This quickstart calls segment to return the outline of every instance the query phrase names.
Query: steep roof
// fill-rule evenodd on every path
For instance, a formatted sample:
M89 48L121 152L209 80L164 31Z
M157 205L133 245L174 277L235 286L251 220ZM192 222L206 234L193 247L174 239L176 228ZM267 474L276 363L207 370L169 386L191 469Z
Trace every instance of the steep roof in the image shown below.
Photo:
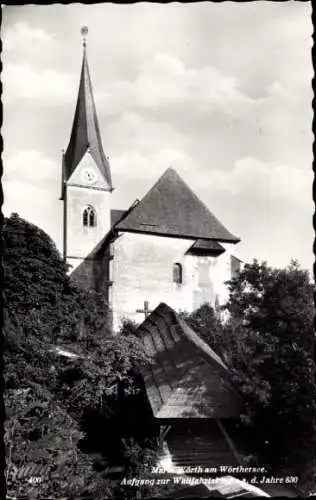
M231 385L228 369L219 356L166 304L161 303L146 319L137 330L137 334L141 339L145 347L146 352L153 357L153 364L143 369L142 373L148 397L155 417L159 419L212 418L224 418L239 416L242 405L240 397Z
M192 191L179 176L175 170L169 168L128 215L116 226L119 230L135 232L141 232L164 235L193 238L212 239L221 241L238 242L238 238L228 231Z
M84 48L78 96L70 140L70 142L64 155L63 178L67 181L88 149L101 172L110 189L112 189L112 184L109 163L103 149L99 125L97 116L92 87L85 47Z
M111 227L117 224L126 212L126 210L113 209L112 208L110 212L111 220Z

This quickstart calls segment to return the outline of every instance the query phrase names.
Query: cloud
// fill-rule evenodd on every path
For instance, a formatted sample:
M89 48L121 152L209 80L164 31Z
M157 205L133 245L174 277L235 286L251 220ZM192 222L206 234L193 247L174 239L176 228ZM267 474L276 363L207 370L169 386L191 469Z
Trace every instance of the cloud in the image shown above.
M285 103L287 106L292 107L300 104L301 100L301 96L290 87L285 85L277 81L275 81L265 89L267 95L262 99L258 99L259 104L263 101L268 100L272 101L272 104L277 101L281 103Z
M16 212L27 220L46 230L54 240L60 243L62 228L61 223L56 226L56 221L62 221L61 206L57 204L60 186L60 167L53 161L45 157L36 151L25 150L8 157L4 156L3 161L4 165L3 186L4 195L3 212L8 217L12 212Z
M66 73L62 73L52 69L37 70L29 64L25 63L18 64L10 63L4 66L2 77L3 83L3 101L8 104L20 99L31 100L37 101L48 106L52 106L66 102L73 101L77 91L77 81L73 74Z
M138 74L133 81L120 80L109 84L104 97L107 101L107 110L114 112L128 107L141 109L154 110L161 107L191 105L192 108L203 112L207 109L221 109L232 113L237 112L240 107L251 104L252 100L239 90L237 78L222 74L218 68L210 66L205 66L199 69L187 68L178 56L165 54L156 54L153 58L142 65Z
M58 179L58 175L60 172L60 166L55 162L50 159L44 157L40 152L32 150L22 150L6 158L5 155L3 159L4 167L3 181L5 185L8 182L16 182L24 185L37 186L46 186L50 189L49 183Z
M150 117L144 117L139 114L132 111L125 111L112 122L110 127L105 119L104 129L107 142L111 144L111 149L112 153L110 157L114 156L127 155L132 151L137 151L142 154L155 153L155 151L165 149L177 149L186 150L186 145L191 141L188 137L176 131L172 126L165 122L157 122L150 119Z
M189 101L194 102L198 106L202 104L204 107L210 105L220 106L224 105L226 107L234 103L243 104L250 101L247 96L238 91L238 80L234 77L227 76L221 73L218 68L211 66L205 66L199 69L186 68L180 59L161 54L156 56L152 62L144 66L142 73L138 78L136 82L138 89L140 101L150 106L168 103L170 101Z
M237 250L242 260L249 261L256 257L262 260L268 260L270 265L282 266L290 262L291 258L297 258L306 268L311 269L312 265L312 243L313 239L312 216L313 211L312 184L313 175L312 170L296 167L291 165L265 162L255 157L243 157L236 161L232 169L228 171L218 170L203 171L195 175L190 171L185 179L197 194L201 198L228 229L241 238L241 242L238 246Z
M97 104L106 125L110 116L118 116L137 115L147 122L148 127L153 123L159 123L160 131L167 124L173 135L181 136L186 146L188 142L196 142L196 151L192 155L204 156L205 160L212 158L217 162L229 165L240 156L251 155L268 162L273 161L297 164L297 161L310 162L311 154L302 159L302 149L308 152L308 146L311 142L312 103L312 90L308 81L300 89L291 85L291 81L284 82L273 80L261 88L258 95L251 97L242 90L242 82L236 77L230 76L214 66L202 66L197 69L184 64L178 56L164 54L158 54L149 61L140 66L138 75L131 81L123 80L105 83L105 89ZM117 130L118 136L125 139L120 143L126 145L124 130ZM166 147L163 143L169 139L160 135L161 146ZM145 138L150 134L145 127L141 127ZM142 147L140 139L139 146L142 150L146 142L144 138ZM298 142L307 148L294 147ZM126 128L125 117L120 124ZM293 147L285 146L290 142ZM159 136L157 132L156 141Z
M263 6L258 1L244 6L226 3L216 5L211 3L155 5L140 3L129 7L116 5L54 5L32 9L17 8L14 13L8 11L3 28L4 50L4 101L19 104L6 107L5 120L5 146L10 154L22 149L18 171L7 180L6 197L16 201L16 209L27 214L31 204L33 217L39 217L42 203L46 219L41 224L43 228L56 227L61 221L55 216L48 222L48 200L55 196L55 205L51 210L55 215L60 186L60 165L45 164L55 157L69 136L77 92L81 58L80 25L92 26L88 41L88 55L98 114L106 152L110 157L118 209L128 205L127 200L142 196L171 164L231 231L241 236L247 249L256 256L259 250L268 256L274 252L271 240L281 250L286 246L299 255L306 245L311 215L311 173L307 169L312 163L312 97L311 80L313 73L310 55L312 40L311 6L307 3L271 3ZM32 191L30 165L34 174L39 190ZM26 148L42 151L36 155L25 156ZM104 15L108 20L108 29L104 31ZM19 164L16 156L13 166ZM48 177L39 182L41 175Z
M113 173L128 178L139 178L149 180L153 182L157 180L160 175L168 168L171 167L177 170L179 174L185 176L186 173L194 170L194 162L192 158L181 150L173 149L169 148L155 151L147 154L143 154L135 150L134 151L130 151L128 155L122 155L112 158L111 163Z
M41 187L16 180L3 183L4 193L3 214L9 217L11 213L15 212L25 219L43 229L48 233L61 249L62 235L62 205L56 203L57 199L56 192L48 187Z
M10 51L14 49L22 49L25 51L29 52L30 50L35 51L42 52L44 48L55 41L55 37L41 28L34 28L27 23L23 22L17 22L14 26L3 33L3 44L4 52Z
M4 202L3 207L4 213L8 215L13 211L20 213L23 217L28 218L29 214L41 213L45 212L45 207L51 198L49 189L41 188L37 186L25 183L26 182L15 180L13 181L7 181L4 185ZM34 220L34 216L32 216L32 220Z
M253 202L259 203L289 203L298 205L311 207L312 201L312 183L313 175L312 170L309 170L287 165L267 163L257 158L251 157L245 157L236 161L232 170L227 171L219 170L202 171L200 176L196 176L195 184L201 187L207 185L209 191L223 194L228 199L232 196L240 198L244 201L245 205L252 206ZM193 182L193 173L191 170L190 174Z

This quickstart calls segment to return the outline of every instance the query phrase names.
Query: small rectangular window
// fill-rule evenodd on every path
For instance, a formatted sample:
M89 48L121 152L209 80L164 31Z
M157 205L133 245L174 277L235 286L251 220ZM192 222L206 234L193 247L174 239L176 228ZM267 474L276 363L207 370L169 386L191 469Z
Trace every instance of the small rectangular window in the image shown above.
M173 266L173 282L179 284L183 283L182 282L182 265L179 263L175 263Z

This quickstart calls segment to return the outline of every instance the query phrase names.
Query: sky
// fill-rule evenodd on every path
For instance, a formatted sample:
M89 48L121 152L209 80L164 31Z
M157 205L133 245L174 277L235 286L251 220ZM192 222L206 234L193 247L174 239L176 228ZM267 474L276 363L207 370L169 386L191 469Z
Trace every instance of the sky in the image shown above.
M81 26L88 26L87 54L104 149L109 157L114 188L112 208L127 209L136 198L140 199L167 168L173 167L220 221L242 241L236 247L236 255L246 263L256 258L276 267L285 267L293 257L311 272L314 259L312 248L314 233L312 225L313 204L312 195L312 81L313 73L311 55L312 39L311 2L250 2L240 3L227 1L219 3L206 2L157 4L142 2L134 4L68 4L3 6L2 36L3 44L3 163L4 215L14 212L45 230L62 251L62 203L59 199L61 179L61 151L68 146L76 101L82 58Z

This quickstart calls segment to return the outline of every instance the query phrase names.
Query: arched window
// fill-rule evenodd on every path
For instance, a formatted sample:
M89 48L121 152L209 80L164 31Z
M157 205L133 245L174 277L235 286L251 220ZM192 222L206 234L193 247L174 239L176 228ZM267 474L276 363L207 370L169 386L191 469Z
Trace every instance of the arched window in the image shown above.
M179 263L175 263L173 266L173 282L179 284L183 283L182 282L182 265Z
M90 206L89 206L84 209L82 218L83 224L83 226L88 227L95 227L96 225L96 213L94 209Z

